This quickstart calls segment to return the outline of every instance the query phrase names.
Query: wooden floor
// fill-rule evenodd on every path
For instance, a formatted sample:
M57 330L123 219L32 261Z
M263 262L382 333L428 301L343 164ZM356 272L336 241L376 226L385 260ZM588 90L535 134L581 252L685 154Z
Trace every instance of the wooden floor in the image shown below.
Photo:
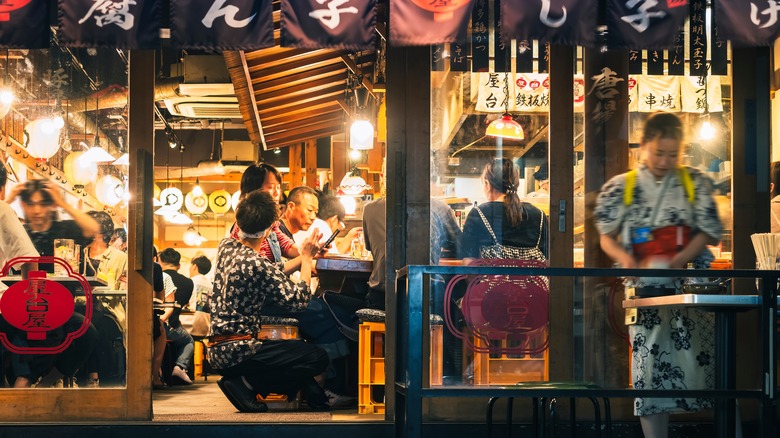
M219 376L209 376L207 380L199 377L191 386L172 386L153 392L153 421L175 422L179 421L186 422L198 421L209 422L243 422L321 422L325 421L340 422L384 422L384 415L379 414L367 415L357 413L357 407L345 409L333 410L329 412L315 412L302 409L295 411L274 411L275 405L269 405L271 409L268 413L252 414L238 412L221 392L216 382Z

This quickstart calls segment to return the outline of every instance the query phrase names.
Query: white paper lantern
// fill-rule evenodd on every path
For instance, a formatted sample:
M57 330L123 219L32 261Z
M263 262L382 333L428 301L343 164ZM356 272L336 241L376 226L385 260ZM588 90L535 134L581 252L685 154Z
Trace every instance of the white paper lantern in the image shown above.
M33 121L27 124L24 131L25 137L25 145L30 155L40 160L45 160L55 155L59 149L60 145L59 141L61 126L54 118L41 118Z
M113 207L114 206L123 200L125 191L122 181L112 175L105 175L98 179L95 188L95 193L98 200L105 205Z
M188 212L193 215L200 215L204 213L208 207L209 204L207 195L203 194L199 195L195 195L194 192L189 192L185 197L184 205Z
M98 169L96 164L87 160L82 160L84 152L79 151L70 153L65 159L63 165L66 178L70 184L74 184L74 187L82 188L97 178Z
M162 207L168 210L178 211L182 206L184 201L183 196L181 190L175 187L169 187L161 191L160 200L163 205Z
M235 211L239 202L240 194L241 194L240 190L233 193L233 195L231 197L231 204L234 211Z

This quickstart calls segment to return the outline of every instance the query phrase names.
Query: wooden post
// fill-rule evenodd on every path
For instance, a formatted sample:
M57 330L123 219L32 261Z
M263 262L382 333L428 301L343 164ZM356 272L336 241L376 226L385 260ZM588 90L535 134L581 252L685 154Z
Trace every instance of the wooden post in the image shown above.
M346 174L348 170L349 156L348 158L347 145L345 141L331 141L331 164L330 164L332 179L331 184L331 188L334 192Z
M303 181L302 164L302 143L297 143L289 146L290 189L302 185Z
M305 144L305 179L307 187L318 188L317 169L317 140L308 140Z

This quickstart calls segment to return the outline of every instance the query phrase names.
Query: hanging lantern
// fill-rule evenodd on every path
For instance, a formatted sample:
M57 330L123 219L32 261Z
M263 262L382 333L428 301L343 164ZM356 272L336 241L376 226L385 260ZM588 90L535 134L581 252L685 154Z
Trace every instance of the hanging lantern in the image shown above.
M2 89L0 89L0 118L4 117L8 114L15 99L15 96L13 92L10 88L5 87Z
M231 197L230 193L223 189L221 189L214 192L209 195L209 207L214 213L219 214L223 214L227 212L230 208L231 204Z
M193 190L187 194L185 198L185 207L190 214L195 215L200 215L204 213L208 207L209 203L207 195L201 193L200 195L195 195Z
M239 202L240 194L241 194L240 190L233 193L233 195L231 197L231 205L234 211L235 211Z
M189 226L183 235L183 240L186 245L191 246L200 246L201 242L200 235L193 226Z
M27 124L24 130L25 138L24 144L31 156L39 160L46 160L56 154L60 146L59 139L60 135L60 131L65 122L61 123L61 119L49 118L41 118L33 121Z
M161 191L160 200L163 204L161 208L172 211L179 211L183 204L183 195L180 189L173 187L169 187Z
M372 189L372 186L368 185L364 179L360 175L356 168L353 171L345 175L337 189L337 194L345 196L362 196L366 190Z
M46 273L42 271L32 271L29 275L29 279L18 282L9 287L0 299L0 308L5 319L10 325L26 333L28 340L46 340L48 332L53 331L66 323L73 313L74 309L74 300L70 292L60 283L46 280Z
M105 205L113 207L114 206L123 200L125 191L123 183L117 178L112 175L105 175L97 180L95 187L96 198Z
M73 184L74 188L82 188L97 178L98 169L95 163L81 159L84 153L80 151L70 153L65 159L63 165L66 178L69 183Z

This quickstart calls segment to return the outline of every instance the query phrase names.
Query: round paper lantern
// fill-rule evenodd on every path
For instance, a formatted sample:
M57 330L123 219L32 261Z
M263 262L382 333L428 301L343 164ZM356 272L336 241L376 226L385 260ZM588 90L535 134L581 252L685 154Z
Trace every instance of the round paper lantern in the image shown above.
M65 174L67 181L75 186L73 187L82 188L97 178L98 169L96 164L87 160L82 160L81 158L85 152L79 151L77 152L73 152L66 157L63 164Z
M233 193L233 194L231 198L231 205L234 211L235 211L239 202L240 194L241 194L240 190Z
M45 160L53 156L58 151L60 146L59 141L61 126L54 118L44 118L35 120L27 124L24 131L25 137L25 145L30 155L40 160Z
M123 183L117 178L112 175L105 175L97 180L95 187L96 196L99 202L112 207L122 201L124 196L125 190Z
M227 212L230 208L231 204L231 195L227 190L221 189L214 192L209 195L209 207L214 213L219 214L223 214Z
M169 187L161 191L160 200L163 205L167 210L176 211L180 210L184 202L183 197L181 190L175 187Z
M195 215L199 215L205 212L209 205L209 200L205 194L195 195L194 192L189 192L185 198L185 207L189 213Z

